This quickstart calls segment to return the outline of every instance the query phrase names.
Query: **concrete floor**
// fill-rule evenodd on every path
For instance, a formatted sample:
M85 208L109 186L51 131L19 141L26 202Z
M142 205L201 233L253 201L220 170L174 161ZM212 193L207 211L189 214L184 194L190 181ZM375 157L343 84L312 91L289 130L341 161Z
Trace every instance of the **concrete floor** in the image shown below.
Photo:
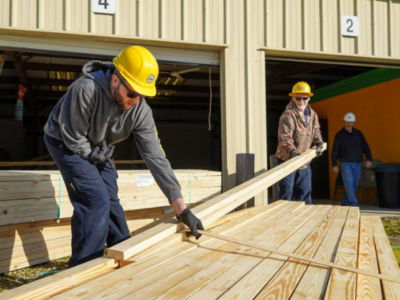
M381 208L378 206L369 205L365 204L360 204L360 209L361 215L378 215L382 217L400 217L400 208L398 209L393 209ZM328 199L320 199L316 200L313 200L313 204L319 204L336 205L340 205L340 201Z

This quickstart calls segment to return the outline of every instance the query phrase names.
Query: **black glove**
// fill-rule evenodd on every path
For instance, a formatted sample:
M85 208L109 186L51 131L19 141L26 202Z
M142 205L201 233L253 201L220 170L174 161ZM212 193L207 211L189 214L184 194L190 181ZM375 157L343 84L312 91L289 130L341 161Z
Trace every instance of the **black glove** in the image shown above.
M89 161L93 163L93 164L109 162L114 170L116 169L113 160L113 154L115 147L115 145L111 145L107 146L105 139L100 146L96 146L89 156Z
M191 235L195 236L196 239L198 239L202 236L198 233L197 229L204 230L204 228L200 220L193 214L189 208L185 208L179 216L177 216L177 220L182 222L191 229L190 234Z
M293 158L300 155L297 151L297 150L294 149L290 151L290 158Z
M317 143L316 146L316 155L317 157L322 155L323 149L323 143Z

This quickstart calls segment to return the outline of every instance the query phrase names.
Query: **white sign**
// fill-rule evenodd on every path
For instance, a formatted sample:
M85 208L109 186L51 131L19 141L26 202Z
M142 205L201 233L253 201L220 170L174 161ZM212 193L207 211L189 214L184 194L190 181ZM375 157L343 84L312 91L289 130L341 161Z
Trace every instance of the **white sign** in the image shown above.
M359 35L359 21L358 17L354 16L341 15L341 33L343 36L347 36L358 37Z
M154 185L154 180L151 174L137 174L136 177L137 187L150 187Z
M111 14L115 14L116 10L116 0L91 0L91 6L92 12L96 13Z

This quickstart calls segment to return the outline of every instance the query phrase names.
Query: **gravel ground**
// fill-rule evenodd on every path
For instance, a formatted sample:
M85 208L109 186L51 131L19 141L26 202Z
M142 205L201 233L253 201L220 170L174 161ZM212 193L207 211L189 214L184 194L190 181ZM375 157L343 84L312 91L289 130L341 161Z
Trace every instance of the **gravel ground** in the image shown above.
M55 260L45 263L31 267L24 268L19 270L13 271L6 273L0 274L0 292L6 291L20 286L51 275L60 271L67 269L69 257L59 259Z

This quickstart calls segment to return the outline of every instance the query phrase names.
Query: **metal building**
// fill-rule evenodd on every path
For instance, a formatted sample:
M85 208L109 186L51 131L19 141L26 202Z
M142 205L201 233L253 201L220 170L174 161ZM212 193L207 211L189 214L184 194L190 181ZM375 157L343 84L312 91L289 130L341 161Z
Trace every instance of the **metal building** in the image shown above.
M48 54L70 58L74 56L108 58L114 56L125 46L134 44L147 46L164 65L167 73L197 67L201 69L197 77L192 74L192 79L202 78L203 83L193 81L193 86L198 86L198 95L184 94L185 88L181 86L182 98L194 96L207 99L202 103L207 118L209 100L208 89L213 87L220 105L221 146L224 189L234 186L236 153L255 153L256 174L267 170L267 108L270 99L268 81L271 77L288 76L287 65L276 66L270 75L267 74L266 61L290 62L294 66L296 62L360 66L372 68L400 68L400 0L394 0L209 0L0 0L0 50L7 51ZM257 198L258 203L267 202L266 193ZM180 98L180 105L191 105ZM100 7L101 13L93 11L95 6ZM345 23L341 24L343 16L359 17L343 19ZM358 36L353 36L358 23ZM52 56L47 56L47 65ZM23 60L19 63L30 63Z

